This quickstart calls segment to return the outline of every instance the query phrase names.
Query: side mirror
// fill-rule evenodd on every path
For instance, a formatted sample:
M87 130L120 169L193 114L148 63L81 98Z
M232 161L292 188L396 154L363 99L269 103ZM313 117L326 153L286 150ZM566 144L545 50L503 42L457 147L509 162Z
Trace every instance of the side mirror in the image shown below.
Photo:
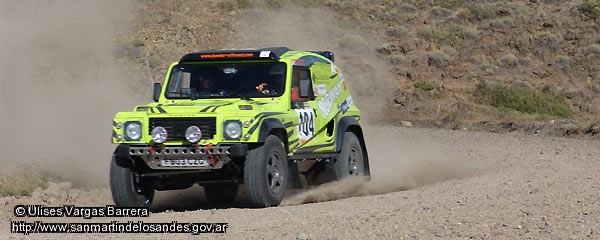
M153 88L153 101L158 102L162 88L160 83L154 83Z
M312 97L310 94L312 89L310 87L310 80L308 79L301 79L299 82L299 92L300 98L308 98Z

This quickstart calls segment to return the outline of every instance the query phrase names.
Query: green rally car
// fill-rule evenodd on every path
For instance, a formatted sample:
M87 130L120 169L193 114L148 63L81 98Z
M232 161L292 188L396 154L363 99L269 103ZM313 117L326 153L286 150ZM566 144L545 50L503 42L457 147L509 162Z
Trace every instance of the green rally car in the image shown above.
M227 204L233 202L237 196L239 184L243 184L246 197L256 207L278 206L287 188L297 189L350 176L369 176L369 160L360 122L360 112L354 102L343 74L333 62L333 53L326 51L297 51L282 47L244 50L214 50L187 54L169 66L163 86L155 82L152 103L135 107L133 111L116 113L113 123L112 143L117 144L110 167L110 187L116 206L141 207L150 206L155 191L185 189L197 183L203 186L207 199L214 204Z

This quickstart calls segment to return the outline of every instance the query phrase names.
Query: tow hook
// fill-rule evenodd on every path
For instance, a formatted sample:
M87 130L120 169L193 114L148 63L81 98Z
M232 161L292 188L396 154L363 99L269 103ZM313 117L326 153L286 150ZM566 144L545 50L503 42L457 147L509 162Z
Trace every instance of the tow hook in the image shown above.
M212 144L208 144L205 148L206 153L209 154L210 158L210 165L213 166L217 163L217 161L216 157L212 154L211 155L210 148L214 145Z

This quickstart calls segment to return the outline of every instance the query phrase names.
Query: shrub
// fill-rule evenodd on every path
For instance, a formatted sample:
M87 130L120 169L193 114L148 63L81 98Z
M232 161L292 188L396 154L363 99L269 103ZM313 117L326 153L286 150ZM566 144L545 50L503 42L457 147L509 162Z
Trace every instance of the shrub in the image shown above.
M242 8L244 8L251 7L252 5L252 4L251 0L237 0L237 4Z
M444 30L435 28L436 27L425 26L417 29L417 35L427 40L434 41L439 44L446 43L451 46L455 48L461 48L461 40L468 39L473 39L477 36L477 32L465 26L459 25L451 25Z
M585 54L588 55L593 55L597 58L600 58L600 44L593 44L589 46L585 49Z
M424 91L429 91L435 89L436 86L435 83L431 82L423 81L419 81L414 84L414 87L420 89Z
M398 9L401 14L405 14L416 15L418 14L418 9L414 6L410 4L406 3L404 3L398 7Z
M429 26L424 26L417 29L417 35L427 40L435 40L437 41L438 39L442 38L442 34L441 30L439 30L433 27Z
M533 61L530 57L523 57L518 60L518 64L524 67L529 67Z
M433 5L438 6L444 8L456 10L464 4L464 0L434 0L433 3Z
M123 46L119 48L117 54L121 56L136 57L141 56L141 51L137 48L145 45L144 41L138 38L127 42L123 44Z
M511 17L510 17L506 16L508 17L504 17L496 19L490 22L490 26L494 28L503 28L512 26L514 23L514 19Z
M449 57L444 51L438 50L429 54L428 59L428 65L432 66L441 67L445 66L447 65L447 61Z
M495 12L495 7L487 4L468 4L467 9L469 10L465 13L465 17L470 21L473 22L480 21L492 18L496 15Z
M558 68L562 69L566 68L570 66L570 58L566 56L557 56L555 59L555 63Z
M137 38L133 40L129 43L134 47L138 47L146 45L145 44L143 40L138 38Z
M157 55L153 55L149 57L148 62L151 68L152 67L154 68L160 66L161 62L161 58Z
M442 53L448 54L446 55L454 57L458 55L458 53L455 49L450 46L445 46L440 49L444 52Z
M479 103L484 103L505 111L512 110L523 113L548 115L560 117L567 117L571 114L571 110L569 108L564 102L561 96L549 93L540 92L530 89L514 87L502 87L504 86L489 87L484 83L480 83L476 86L475 95Z
M407 36L408 34L408 30L406 27L399 25L393 25L387 28L387 35L397 38L403 38Z
M269 8L274 9L279 9L283 8L284 4L284 2L279 0L266 0L266 4Z
M453 11L442 7L435 6L430 9L429 17L441 19L446 18L452 15L453 13Z
M512 54L508 54L503 57L502 57L500 61L506 66L509 67L514 67L518 65L519 59L515 56Z
M46 188L48 185L50 180L59 180L58 178L46 170L38 166L24 165L25 166L4 168L0 173L0 196L30 196L33 191L37 188Z
M578 7L578 10L586 16L594 20L600 18L600 0L588 0L586 1Z
M495 75L498 72L499 68L499 67L493 64L487 63L485 63L481 65L481 69L485 72L486 75L491 76Z

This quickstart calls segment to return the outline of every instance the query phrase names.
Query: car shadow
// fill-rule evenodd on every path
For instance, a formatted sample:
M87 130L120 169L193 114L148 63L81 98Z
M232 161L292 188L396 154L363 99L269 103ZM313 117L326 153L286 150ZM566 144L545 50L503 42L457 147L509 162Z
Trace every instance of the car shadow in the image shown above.
M206 199L203 188L195 183L192 187L182 190L160 191L156 191L150 210L151 212L156 213L171 211L180 212L186 211L205 210L219 209L240 208L240 209L247 208L256 208L246 198L244 194L244 186L240 184L236 201L230 204L215 204L211 203Z

